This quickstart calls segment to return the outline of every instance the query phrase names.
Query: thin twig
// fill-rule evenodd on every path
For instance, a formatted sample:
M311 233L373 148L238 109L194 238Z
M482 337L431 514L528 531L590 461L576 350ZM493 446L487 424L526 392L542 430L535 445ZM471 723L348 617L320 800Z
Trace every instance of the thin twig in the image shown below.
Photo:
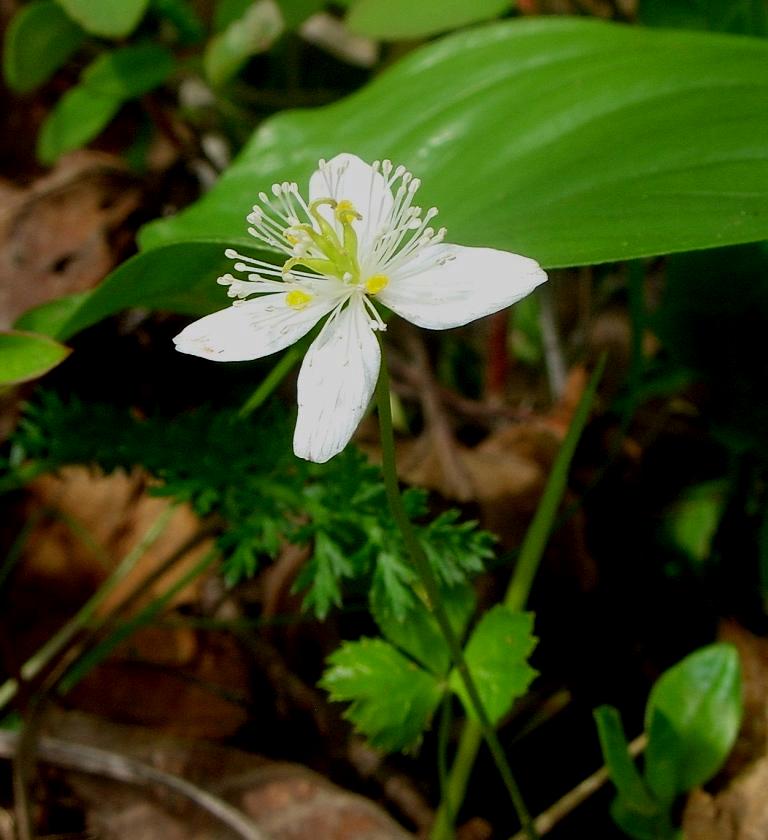
M180 777L166 772L134 759L107 750L52 737L41 737L37 743L37 756L43 762L67 769L97 775L129 784L146 786L157 784L181 794L234 831L238 836L247 840L270 840L269 835L260 829L239 810L224 800ZM13 759L18 749L20 738L18 733L0 730L0 758Z
M536 829L541 836L547 833L559 822L601 788L609 778L607 768L603 766L580 783L541 814L535 818L534 823ZM635 758L645 749L647 742L647 735L643 733L633 740L629 746L629 752ZM510 840L526 840L526 835L519 831Z

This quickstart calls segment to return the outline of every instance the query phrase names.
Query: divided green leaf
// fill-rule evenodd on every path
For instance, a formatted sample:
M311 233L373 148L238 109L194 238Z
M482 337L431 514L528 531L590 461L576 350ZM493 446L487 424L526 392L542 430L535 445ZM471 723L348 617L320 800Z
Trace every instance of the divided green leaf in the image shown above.
M392 601L385 591L374 587L371 592L371 608L373 616L384 637L407 653L438 677L445 677L451 665L451 654L433 614L420 598L413 599L402 616L397 615L392 605ZM443 589L441 594L442 602L448 612L454 632L460 640L463 636L468 622L475 608L475 595L470 585L464 584Z
M537 672L527 663L537 641L532 634L534 618L533 614L513 611L500 603L484 614L473 631L465 648L464 654L467 666L477 686L478 692L491 722L496 723L510 710L514 701L524 695ZM460 698L469 716L477 718L475 711L459 673L454 669L450 676L450 687Z
M390 644L380 639L363 639L356 642L345 643L328 658L329 665L319 684L330 693L331 699L351 703L344 715L368 738L372 745L387 751L414 749L418 744L445 692L436 678L405 657Z

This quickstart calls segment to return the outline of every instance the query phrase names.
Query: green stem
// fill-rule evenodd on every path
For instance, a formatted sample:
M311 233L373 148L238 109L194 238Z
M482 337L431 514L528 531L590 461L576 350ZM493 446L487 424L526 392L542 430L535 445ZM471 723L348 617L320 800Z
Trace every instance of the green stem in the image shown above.
M503 602L508 608L521 611L525 606L566 488L569 469L577 445L590 414L597 388L605 367L606 359L604 355L599 361L577 407L565 438L559 450L534 517L526 533L515 568ZM457 812L464 798L469 777L481 742L482 730L476 720L468 719L463 726L455 759L448 778L448 798L439 805L430 840L449 840L453 835L453 815Z
M438 582L402 503L397 476L387 368L382 345L382 361L377 387L377 401L382 449L382 469L387 496L392 515L401 533L404 543L417 572L440 630L449 648L453 662L462 680L478 720L478 725L509 794L522 827L531 840L539 840L497 735L490 721L464 657L462 649L450 623L449 617L440 597Z
M264 403L287 375L304 353L305 347L303 343L297 343L288 348L284 354L261 382L253 393L240 409L239 417L247 417Z
M102 585L71 619L56 632L35 654L22 665L20 672L22 679L26 682L33 680L47 664L69 644L75 635L87 625L98 608L106 598L136 565L139 560L164 531L176 509L176 505L168 505L133 549L128 553ZM19 685L16 679L10 678L0 686L0 711L11 701L18 691Z

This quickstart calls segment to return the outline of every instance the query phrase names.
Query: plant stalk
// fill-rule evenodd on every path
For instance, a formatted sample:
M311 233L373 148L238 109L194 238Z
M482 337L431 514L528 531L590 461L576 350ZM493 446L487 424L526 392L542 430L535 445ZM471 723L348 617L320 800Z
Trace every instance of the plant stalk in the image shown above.
M568 472L577 445L590 414L597 388L605 367L606 359L604 354L599 361L582 396L548 478L547 483L533 519L527 530L514 571L503 601L504 605L515 610L524 609L567 485ZM482 730L477 721L469 719L463 725L455 758L448 777L447 799L439 805L431 835L431 840L450 840L453 836L453 821L465 796L467 785L482 737Z
M472 706L478 719L477 725L490 750L491 754L509 794L521 825L529 840L538 840L532 821L494 728L490 721L464 657L461 646L451 626L447 612L440 598L439 585L436 578L403 505L397 477L389 389L389 381L384 350L382 345L382 361L377 387L377 401L382 449L382 468L388 502L394 519L401 533L405 545L427 595L428 601L443 636L449 648L453 662L464 684Z

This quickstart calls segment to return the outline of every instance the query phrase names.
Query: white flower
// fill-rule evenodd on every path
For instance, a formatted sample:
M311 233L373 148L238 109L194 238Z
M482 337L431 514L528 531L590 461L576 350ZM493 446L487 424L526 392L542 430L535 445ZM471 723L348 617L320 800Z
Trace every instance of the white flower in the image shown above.
M438 210L423 210L412 202L421 182L387 160L369 165L352 154L341 154L327 162L321 160L309 183L309 202L303 199L296 183L273 184L271 196L263 192L249 217L249 233L264 245L287 256L282 267L227 250L238 272L247 274L248 280L227 275L218 280L235 300L233 306L193 322L174 339L179 351L218 361L252 360L280 351L305 335L325 316L329 316L307 353L298 376L298 418L293 441L296 456L323 463L345 447L363 416L375 388L380 365L380 347L374 331L386 329L374 299L416 325L434 330L457 327L515 303L547 278L535 260L499 250L443 244L445 229L434 230L430 225Z

